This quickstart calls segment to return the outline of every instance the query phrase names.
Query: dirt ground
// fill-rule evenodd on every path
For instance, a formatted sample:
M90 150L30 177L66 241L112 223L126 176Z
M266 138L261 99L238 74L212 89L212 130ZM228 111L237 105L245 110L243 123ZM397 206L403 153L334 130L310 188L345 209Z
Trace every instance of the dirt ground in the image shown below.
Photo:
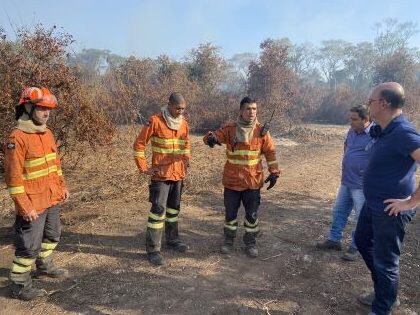
M25 302L10 298L7 277L13 254L12 240L13 210L3 179L1 179L0 202L2 206L0 213L0 314L242 314L368 314L369 308L359 305L356 299L359 294L371 288L371 280L367 269L361 260L349 263L341 260L338 252L324 252L314 249L314 243L326 236L331 219L331 209L340 180L342 147L346 127L319 126L307 137L297 136L290 139L276 139L280 164L284 170L277 185L270 191L263 190L260 210L261 234L258 240L261 255L256 259L250 259L244 253L241 237L237 238L235 253L227 257L220 254L218 249L222 239L223 221L223 199L221 182L221 171L224 161L224 148L218 147L212 150L204 146L198 136L193 136L192 161L184 195L180 221L181 235L193 249L184 255L164 249L165 266L153 267L145 260L145 224L150 205L147 201L147 178L138 175L132 158L131 146L138 129L132 127L121 129L112 146L89 153L75 165L76 156L68 156L65 161L65 173L72 195L70 201L62 206L63 233L61 242L55 254L56 263L70 271L71 278L61 282L54 280L38 280L35 285L46 289L49 295L37 301ZM401 259L400 307L393 314L419 314L420 306L420 223L417 218L408 228ZM346 229L346 247L349 242L349 233L355 222L350 222Z

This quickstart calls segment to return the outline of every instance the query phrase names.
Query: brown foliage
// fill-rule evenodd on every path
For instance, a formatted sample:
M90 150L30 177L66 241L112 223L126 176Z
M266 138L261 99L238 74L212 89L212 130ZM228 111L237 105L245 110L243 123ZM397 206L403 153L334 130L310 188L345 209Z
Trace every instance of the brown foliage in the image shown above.
M3 142L11 130L14 124L14 107L17 103L22 89L27 86L44 86L50 89L56 96L58 100L58 108L54 112L49 124L52 128L58 141L60 148L68 151L72 149L75 143L86 142L93 146L108 143L114 131L114 127L96 105L87 85L81 85L77 77L72 74L70 69L66 63L66 50L73 40L71 35L57 31L55 27L46 30L42 25L37 25L34 30L22 29L17 33L17 38L15 42L9 41L3 33L0 40L0 72L2 79L0 83L0 119L1 123L0 136Z
M288 47L284 46L281 42L269 39L266 39L260 46L262 51L258 60L250 64L249 69L248 94L254 98L256 98L261 105L261 118L268 119L274 109L276 109L276 117L280 117L282 121L288 122L289 118L290 108L297 86L297 78L287 63L288 57L287 51Z

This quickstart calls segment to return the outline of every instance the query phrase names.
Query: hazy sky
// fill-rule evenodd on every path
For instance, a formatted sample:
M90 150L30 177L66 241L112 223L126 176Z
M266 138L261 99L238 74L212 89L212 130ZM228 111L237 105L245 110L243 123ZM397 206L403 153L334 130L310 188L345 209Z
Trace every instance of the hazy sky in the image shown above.
M420 0L371 0L280 0L276 1L226 0L153 0L148 1L122 0L117 1L109 0L0 0L0 24L9 35L13 34L12 27L29 26L41 23L47 26L57 25L75 37L74 49L89 48L108 49L115 53L125 56L129 55L154 57L163 53L175 58L181 58L192 48L197 47L199 43L210 41L219 46L226 57L243 52L258 52L260 43L267 38L278 38L289 37L294 44L309 41L318 45L322 40L341 39L352 42L371 41L375 36L374 24L388 17L395 18L400 22L420 22ZM420 47L420 33L411 40L411 46Z

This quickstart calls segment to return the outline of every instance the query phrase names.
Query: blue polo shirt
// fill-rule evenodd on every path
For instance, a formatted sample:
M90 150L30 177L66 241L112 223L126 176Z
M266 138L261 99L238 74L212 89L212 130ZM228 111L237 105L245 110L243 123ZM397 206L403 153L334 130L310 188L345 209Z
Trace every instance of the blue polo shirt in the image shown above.
M342 162L342 175L341 184L351 189L362 189L363 183L363 174L368 162L368 157L370 150L368 150L368 144L372 141L369 133L372 123L360 133L358 133L352 128L348 131L345 143L345 150Z
M388 126L383 130L377 138L373 140L368 164L366 168L363 185L365 198L368 206L375 211L383 211L386 206L383 202L387 199L393 198L400 199L406 198L412 194L415 190L415 175L418 163L409 155L420 147L420 136L411 123L402 114L390 122Z

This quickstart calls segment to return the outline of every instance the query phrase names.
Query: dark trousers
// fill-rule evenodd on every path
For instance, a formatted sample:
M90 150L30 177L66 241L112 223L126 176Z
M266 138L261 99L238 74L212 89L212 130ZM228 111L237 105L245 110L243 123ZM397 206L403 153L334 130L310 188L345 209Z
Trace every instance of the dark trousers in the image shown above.
M225 218L224 233L227 238L235 238L238 224L237 219L238 211L242 202L245 209L245 220L244 224L245 228L244 242L248 245L255 244L255 237L259 230L258 223L258 218L257 214L261 198L260 193L260 189L250 189L242 191L237 191L226 188L224 190Z
M372 307L372 312L378 315L386 315L390 314L392 306L396 300L398 292L399 274L399 264L400 252L405 233L405 227L411 221L414 216L415 212L409 212L395 216L390 216L386 213L382 211L376 211L368 207L365 202L360 214L355 233L355 241L358 249L371 273L374 286L375 296Z
M16 216L15 226L14 224L15 233L14 237L15 253L9 277L11 281L15 284L26 287L30 286L32 282L30 274L33 263L36 262L37 267L44 266L45 268L46 261L51 262L51 254L56 247L60 239L61 231L60 219L58 206L47 208L35 221L27 222L21 215Z
M152 204L148 219L146 235L146 250L148 253L159 252L161 248L161 240L163 232L163 228L165 228L166 241L173 244L179 242L178 225L178 218L180 210L181 197L183 185L183 180L179 181L151 181L149 200Z
M14 243L16 249L15 252L15 257L36 258L40 252L42 243L58 243L60 239L61 231L59 208L58 206L54 206L47 209L39 216L37 220L30 222L26 221L21 215L16 216L14 228L15 232Z

